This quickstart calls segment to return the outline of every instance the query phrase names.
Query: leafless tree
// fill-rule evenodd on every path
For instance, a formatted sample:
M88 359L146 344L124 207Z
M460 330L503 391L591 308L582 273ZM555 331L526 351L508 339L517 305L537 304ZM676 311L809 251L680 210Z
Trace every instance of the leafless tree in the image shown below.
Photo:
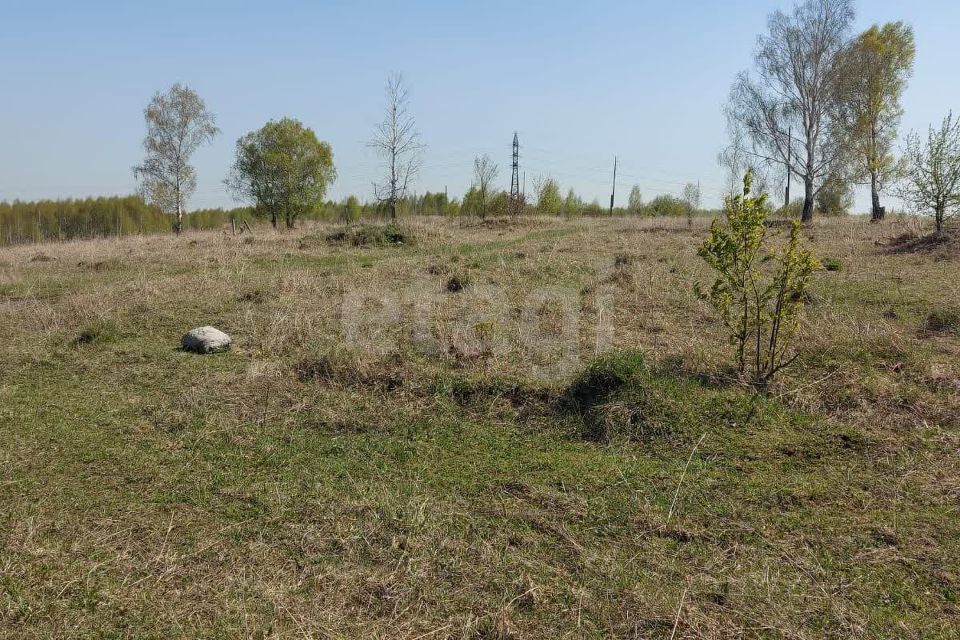
M808 223L813 217L815 197L829 175L837 175L845 160L844 131L836 115L841 55L847 45L854 17L853 0L806 0L789 14L777 10L768 20L768 33L759 37L755 57L756 73L741 72L732 89L727 109L728 119L741 129L750 154L771 164L779 164L802 181L804 189L803 221Z
M692 211L699 210L701 203L701 190L698 183L688 183L684 186L682 198Z
M915 208L918 213L932 212L935 218L937 233L942 233L947 219L960 211L960 120L955 120L951 111L938 129L930 126L926 141L921 140L920 136L913 131L907 138L904 153L905 166L903 182L899 190L900 197Z
M684 187L682 193L682 199L685 205L688 225L692 225L692 221L694 213L699 210L701 203L701 191L699 183L687 183Z
M487 205L491 190L491 186L499 171L498 167L487 154L475 158L474 163L475 187L477 191L481 218L485 218L487 211Z
M207 110L204 102L196 92L178 83L174 85L165 93L157 93L146 108L144 114L147 126L147 134L143 143L146 154L143 163L132 169L139 183L139 190L147 201L176 217L175 232L180 233L183 227L183 217L187 202L196 188L196 171L190 163L191 155L202 145L210 142L220 132L215 123L215 116Z
M374 194L377 201L388 208L392 219L397 218L397 206L406 194L408 187L419 171L422 163L422 152L424 148L413 117L409 114L409 93L400 74L393 73L388 79L386 87L387 108L384 120L377 126L373 139L368 143L383 159L385 166L385 176L383 182L374 184Z

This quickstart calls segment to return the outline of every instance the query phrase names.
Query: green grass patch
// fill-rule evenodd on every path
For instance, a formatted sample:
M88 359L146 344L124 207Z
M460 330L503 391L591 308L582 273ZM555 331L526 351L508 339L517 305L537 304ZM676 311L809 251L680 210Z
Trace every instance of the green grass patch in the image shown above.
M838 272L842 270L843 264L838 258L828 257L822 259L821 262L824 270L830 272Z

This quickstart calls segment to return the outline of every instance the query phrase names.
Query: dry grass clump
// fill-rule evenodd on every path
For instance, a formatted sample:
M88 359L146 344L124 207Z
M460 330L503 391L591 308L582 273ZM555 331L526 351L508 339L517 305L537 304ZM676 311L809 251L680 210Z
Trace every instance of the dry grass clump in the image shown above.
M119 258L111 258L106 260L101 260L90 263L83 261L78 262L78 267L82 269L94 271L102 271L119 269L122 267L122 263Z
M584 421L584 437L597 441L608 442L621 435L627 434L636 421L644 419L641 407L629 407L616 403L615 396L626 386L642 387L641 375L646 371L646 362L642 353L613 353L593 362L586 371L577 378L567 391L564 399L568 408L581 416Z
M71 342L73 345L78 346L94 344L102 344L115 341L121 338L123 329L114 322L108 320L106 321L95 321L91 324L86 325L76 336Z
M952 260L960 258L960 230L954 229L939 233L920 234L915 231L908 231L892 238L884 243L889 252L899 254L920 254L929 255L941 260Z
M407 376L403 366L402 358L395 353L393 357L373 362L364 362L355 357L340 355L325 354L314 357L306 358L298 362L294 369L297 379L301 381L348 387L366 388L384 391L394 391L403 386Z
M469 286L471 282L470 276L466 274L458 274L450 277L445 284L445 290L450 293L457 293L461 292Z
M924 322L924 330L929 333L943 335L960 335L960 309L956 308L940 308L930 311L927 315Z
M825 257L821 259L821 263L824 270L830 272L838 272L842 270L843 266L842 261L836 258L830 257Z
M436 276L440 276L445 275L448 271L448 266L440 263L434 263L426 267L426 272L430 275Z
M412 244L414 240L413 235L393 223L385 225L359 224L329 233L326 237L328 243L338 245L348 245L356 247L376 247L396 245L407 245Z
M488 230L503 231L511 231L541 227L549 225L548 219L543 219L535 217L523 216L494 216L485 218L471 217L461 217L459 222L461 227L466 228L479 228Z
M242 293L238 296L237 300L241 302L255 304L262 304L267 300L268 296L262 289L256 288Z

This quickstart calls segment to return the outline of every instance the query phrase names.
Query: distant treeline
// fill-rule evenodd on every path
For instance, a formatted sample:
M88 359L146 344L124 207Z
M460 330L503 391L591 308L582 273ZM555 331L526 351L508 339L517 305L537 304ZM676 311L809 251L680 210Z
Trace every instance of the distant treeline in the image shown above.
M0 246L28 243L169 232L173 227L173 217L148 204L139 195L80 199L0 202ZM470 192L465 199L466 204L443 193L428 193L405 197L398 204L398 215L446 216L480 215ZM340 202L330 201L321 203L303 219L345 223L366 219L387 219L390 212L376 203L362 203L352 196ZM226 228L232 220L253 222L259 215L254 208L241 207L232 209L206 209L190 212L184 216L184 228L196 230ZM524 204L523 212L528 215L588 216L609 216L611 211L596 202L585 203L570 194L552 204L547 201ZM690 213L689 206L682 199L659 195L649 203L634 202L632 206L614 208L613 215L680 216ZM507 215L510 211L508 194L499 192L491 198L486 216Z
M171 230L173 221L170 216L147 204L138 196L104 197L72 200L47 200L32 202L0 202L0 245L7 245L36 242L167 232ZM248 211L244 209L237 210L209 209L194 212L185 217L185 227L195 229L218 228L229 222L231 216Z
M658 195L648 202L641 201L639 194L632 195L627 206L615 206L612 210L596 201L585 202L571 190L562 198L558 191L554 196L545 189L533 199L527 198L522 205L522 215L538 215L568 217L607 217L611 216L668 217L681 217L693 215L717 215L717 211L701 209L683 198L669 195ZM445 193L430 193L404 197L398 203L398 215L451 216L510 216L513 210L508 192L498 191L488 196L486 203L482 205L478 202L476 189L471 188L462 200L449 198ZM390 214L375 204L361 204L353 197L341 203L327 203L323 205L324 213L321 217L328 220L333 219L355 220L364 217L386 217Z

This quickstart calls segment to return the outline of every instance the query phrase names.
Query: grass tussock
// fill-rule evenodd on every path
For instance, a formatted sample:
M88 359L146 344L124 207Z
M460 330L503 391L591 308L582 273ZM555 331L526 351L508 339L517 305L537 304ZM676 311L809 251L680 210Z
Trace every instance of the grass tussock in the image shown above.
M397 390L404 385L407 377L399 356L370 363L361 361L354 357L330 354L324 354L300 360L295 366L294 372L298 380L305 383L315 383L353 388L363 388L388 392Z
M123 335L122 327L116 323L108 320L98 320L85 325L80 330L69 342L72 346L81 347L88 345L102 345L116 342L122 339Z
M330 233L325 237L328 243L336 245L346 245L356 247L377 247L401 245L410 245L414 243L414 236L400 226L391 223L386 225L361 224L353 225Z
M78 268L95 272L102 271L116 270L121 268L123 266L119 258L110 258L108 259L91 262L82 261L78 262Z
M263 304L268 298L268 294L261 289L257 288L241 293L237 299L240 302L252 304Z
M698 376L682 373L666 365L649 366L642 352L619 351L606 354L593 361L565 391L561 406L579 417L582 422L582 437L588 440L607 444L633 442L672 447L681 444L689 444L705 433L712 433L724 438L748 425L760 429L770 426L791 412L774 401L763 398L737 385L721 385Z
M923 328L925 332L938 335L960 335L960 308L954 308L941 308L930 311L925 318Z
M886 247L887 252L895 254L913 254L928 255L940 260L953 260L960 259L960 230L952 229L939 233L920 234L912 231L903 233L881 243Z
M828 257L822 259L821 263L824 270L830 272L838 272L842 270L843 266L842 261L837 258Z
M444 375L436 377L431 390L436 396L447 398L462 407L480 411L490 411L491 407L505 405L528 416L536 414L543 416L553 415L557 406L557 393L549 388L502 376L457 376Z
M450 277L445 284L445 290L450 293L458 293L464 291L471 283L471 277L467 274L458 274Z

